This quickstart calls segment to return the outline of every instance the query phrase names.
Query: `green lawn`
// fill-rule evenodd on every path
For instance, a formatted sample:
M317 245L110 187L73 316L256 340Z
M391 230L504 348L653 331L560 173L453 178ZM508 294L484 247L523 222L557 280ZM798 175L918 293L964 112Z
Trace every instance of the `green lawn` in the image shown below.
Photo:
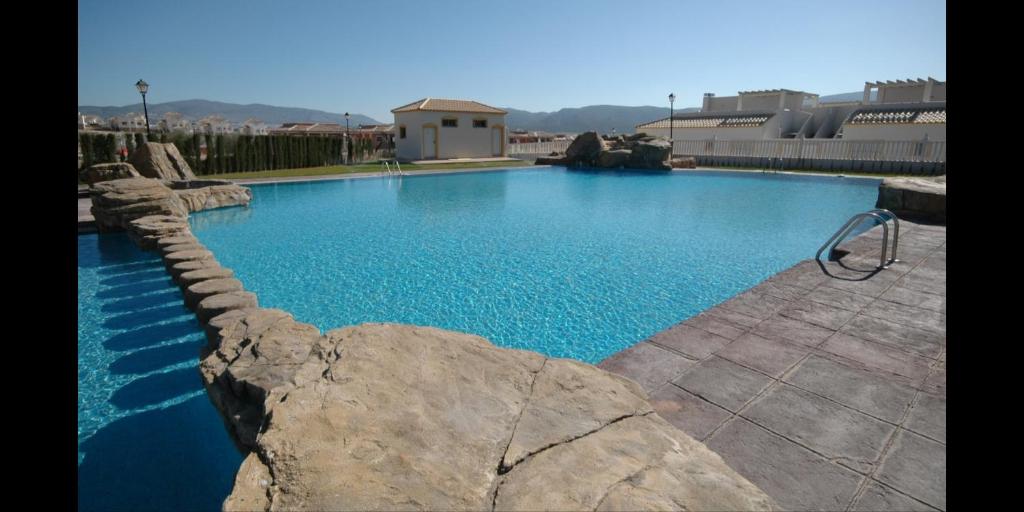
M348 166L337 165L333 166L236 173L215 174L196 176L202 178L225 179L241 179L295 177L337 175L343 175L359 173L379 173L383 169L380 163L368 163ZM532 162L517 160L513 161L464 163L412 164L401 164L402 172L430 171L435 170L531 166Z

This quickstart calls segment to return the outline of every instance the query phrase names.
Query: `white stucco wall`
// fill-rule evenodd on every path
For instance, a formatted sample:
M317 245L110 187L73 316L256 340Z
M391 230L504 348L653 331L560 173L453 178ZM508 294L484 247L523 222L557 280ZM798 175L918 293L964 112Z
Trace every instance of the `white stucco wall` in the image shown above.
M732 112L737 110L737 106L738 96L730 96L728 97L705 97L707 101L705 101L706 107L701 108L703 112Z
M891 87L879 87L878 103L893 103L920 102L924 100L925 85L917 86Z
M843 140L873 140L914 141L922 140L927 133L929 141L946 141L946 124L909 124L865 124L861 125L851 124L845 125L843 129Z
M492 150L493 129L501 128L502 156L507 156L507 147L504 114L484 114L476 113L416 111L412 112L395 113L394 127L397 159L416 160L423 159L426 154L422 145L430 142L423 139L423 126L431 124L436 127L438 140L438 159L462 158L486 158L494 156ZM442 118L458 118L458 127L443 127ZM473 128L474 119L486 119L487 128ZM406 127L406 138L402 139L400 135L402 126Z
M718 140L751 140L763 138L762 128L758 127L738 127L734 128L676 128L673 132L673 140L708 140L715 138ZM669 128L650 128L646 129L639 129L635 131L663 137L669 137Z

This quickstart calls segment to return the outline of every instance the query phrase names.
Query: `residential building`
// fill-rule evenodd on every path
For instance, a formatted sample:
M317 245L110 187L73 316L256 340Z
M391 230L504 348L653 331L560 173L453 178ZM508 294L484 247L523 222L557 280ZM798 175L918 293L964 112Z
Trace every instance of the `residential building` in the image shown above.
M821 103L818 94L782 89L739 92L737 96L721 97L706 92L700 112L676 114L671 119L665 118L637 125L636 131L673 138L678 141L697 140L737 141L796 138L895 141L945 141L945 107L946 83L930 79L865 83L863 101Z
M108 122L111 129L117 131L146 131L146 119L144 115L140 113L131 112L122 116L116 116L109 118Z
M507 156L505 124L506 111L471 100L425 98L394 109L396 136L396 157L401 160L501 157Z
M185 118L183 114L175 112L169 112L164 114L158 124L158 128L162 131L191 131L191 123Z
M218 134L224 134L231 133L233 130L230 122L226 120L223 116L217 115L209 115L197 121L198 126L203 133Z
M245 120L239 128L239 133L246 135L265 135L269 134L269 127L261 120L253 118L250 118Z

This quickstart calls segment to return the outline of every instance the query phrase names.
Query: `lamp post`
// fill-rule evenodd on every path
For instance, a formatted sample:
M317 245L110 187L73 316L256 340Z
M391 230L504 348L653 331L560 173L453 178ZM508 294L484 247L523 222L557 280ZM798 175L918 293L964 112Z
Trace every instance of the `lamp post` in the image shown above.
M350 132L349 123L350 115L347 111L344 115L346 122L346 133L345 138L347 146L347 154L348 158L345 160L350 164L352 149L352 142L350 136Z
M135 84L143 99L146 128L147 137L150 133L148 117L148 111L146 103L146 95L149 85L143 80L141 79Z
M669 97L670 105L670 116L669 120L670 130L670 143L672 143L674 139L673 138L673 130L674 124L673 120L674 114L674 101L675 97L674 93L670 93Z

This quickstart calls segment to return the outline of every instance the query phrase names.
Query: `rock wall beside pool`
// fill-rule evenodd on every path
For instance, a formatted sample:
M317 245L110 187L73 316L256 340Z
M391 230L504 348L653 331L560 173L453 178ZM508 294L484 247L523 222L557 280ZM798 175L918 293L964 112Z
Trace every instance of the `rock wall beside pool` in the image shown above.
M313 326L297 322L283 311L255 308L232 311L211 321L209 350L200 366L213 402L226 415L241 443L252 450L239 471L233 491L225 503L225 510L521 510L674 509L697 510L771 510L775 506L764 493L728 467L719 456L654 414L644 391L634 382L577 361L547 358L534 352L498 348L481 337L433 328L391 324L364 324L319 334Z
M655 414L642 387L632 381L578 361L548 358L535 352L499 348L481 337L433 328L393 324L363 324L322 333L281 310L260 308L256 297L191 234L186 211L243 198L227 192L182 197L157 180L138 179L107 181L96 185L97 219L105 218L105 225L124 228L142 247L161 250L165 265L207 333L208 344L201 353L200 372L209 395L239 448L247 455L236 476L234 489L224 503L224 510L424 510L650 510L774 510L778 508L766 494L727 466L719 456Z

